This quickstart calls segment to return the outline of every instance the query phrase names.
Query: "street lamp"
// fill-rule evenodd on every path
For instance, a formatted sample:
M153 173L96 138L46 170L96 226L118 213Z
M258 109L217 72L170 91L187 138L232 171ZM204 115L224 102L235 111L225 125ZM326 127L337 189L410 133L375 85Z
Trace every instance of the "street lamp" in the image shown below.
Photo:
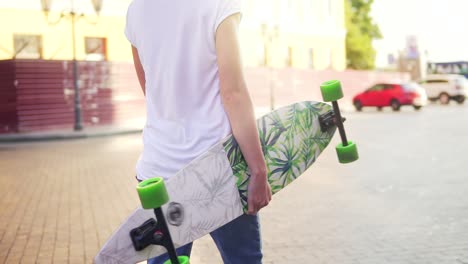
M273 67L271 63L271 47L273 43L279 36L279 26L275 25L272 27L265 23L261 24L261 31L264 42L264 60L263 65L269 69L269 78L270 100L270 106L271 110L275 109L274 86L272 78L273 72Z
M92 2L94 9L97 14L99 14L102 8L102 6L103 0L92 0Z
M71 9L68 13L63 10L62 9L60 18L52 24L58 24L62 18L67 16L71 17L72 44L73 58L72 62L73 64L74 95L74 110L75 114L74 129L75 131L79 131L83 129L82 120L81 101L80 97L79 84L79 73L76 48L76 22L78 17L84 16L84 14L77 14L75 6L75 0L69 0L71 5ZM51 9L53 0L41 0L41 5L42 9L46 16L47 20ZM102 7L102 0L91 0L92 2L93 8L97 15L101 11Z
M51 8L52 1L50 0L41 0L41 5L42 9L46 14L47 15Z

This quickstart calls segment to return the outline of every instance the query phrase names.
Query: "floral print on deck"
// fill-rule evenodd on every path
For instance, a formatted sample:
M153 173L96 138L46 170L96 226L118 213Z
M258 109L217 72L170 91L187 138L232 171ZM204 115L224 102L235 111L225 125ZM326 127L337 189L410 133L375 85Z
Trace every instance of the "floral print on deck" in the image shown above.
M273 194L278 192L297 178L308 168L314 163L316 159L329 143L336 129L335 127L329 129L328 131L322 132L319 123L319 116L333 110L330 105L318 102L301 102L284 107L270 113L257 120L257 124L262 148L268 168L268 178ZM238 144L234 137L230 136L224 144L225 150L235 176L244 211L247 211L247 189L250 177L249 171Z

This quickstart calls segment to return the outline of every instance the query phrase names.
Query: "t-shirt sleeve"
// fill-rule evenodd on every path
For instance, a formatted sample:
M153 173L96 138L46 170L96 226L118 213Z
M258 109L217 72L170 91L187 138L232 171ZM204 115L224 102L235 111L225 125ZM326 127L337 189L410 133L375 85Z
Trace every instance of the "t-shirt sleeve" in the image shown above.
M133 7L133 1L129 6L127 11L125 28L124 33L128 41L134 46L136 46L135 34L133 26L132 26L135 22L132 18L134 17L133 13L134 11L132 7Z
M241 13L241 0L220 0L220 2L215 23L215 32L221 23L228 17L232 15L237 13Z

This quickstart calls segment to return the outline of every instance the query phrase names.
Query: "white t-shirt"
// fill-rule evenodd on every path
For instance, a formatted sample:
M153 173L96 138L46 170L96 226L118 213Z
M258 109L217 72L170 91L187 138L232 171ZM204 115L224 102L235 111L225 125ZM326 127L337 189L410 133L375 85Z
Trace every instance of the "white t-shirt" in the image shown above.
M199 155L231 133L231 127L220 97L219 78L215 42L215 33L221 22L229 16L241 11L240 0L134 0L128 8L125 35L138 52L145 73L146 83L146 97L147 119L143 132L143 151L136 165L137 177L142 180L159 176L167 178L174 174Z

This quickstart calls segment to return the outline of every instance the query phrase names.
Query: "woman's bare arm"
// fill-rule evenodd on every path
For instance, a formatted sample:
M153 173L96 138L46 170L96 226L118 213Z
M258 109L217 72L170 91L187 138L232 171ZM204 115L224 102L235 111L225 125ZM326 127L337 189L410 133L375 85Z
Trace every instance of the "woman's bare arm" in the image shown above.
M270 202L271 198L271 190L267 180L267 171L265 161L261 147L255 118L253 105L245 82L241 60L238 36L238 28L240 20L240 15L236 14L224 20L218 28L216 35L216 46L220 80L220 86L222 101L229 118L233 132L251 172L251 176L248 193L248 214L255 214Z

